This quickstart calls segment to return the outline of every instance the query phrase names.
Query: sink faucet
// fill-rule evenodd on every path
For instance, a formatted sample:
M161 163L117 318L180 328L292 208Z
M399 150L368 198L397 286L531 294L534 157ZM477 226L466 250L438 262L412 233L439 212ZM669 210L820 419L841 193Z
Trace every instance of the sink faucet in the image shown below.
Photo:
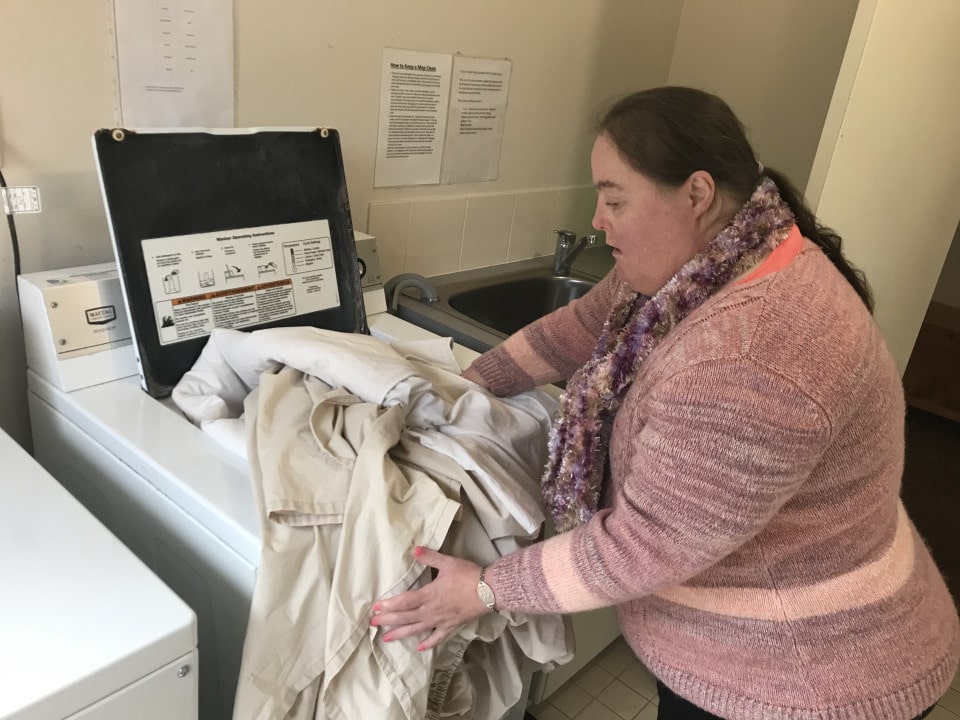
M597 235L587 235L578 240L575 232L567 230L554 230L557 235L556 247L552 267L552 275L557 276L565 276L569 275L572 263L585 247L594 245L597 240Z

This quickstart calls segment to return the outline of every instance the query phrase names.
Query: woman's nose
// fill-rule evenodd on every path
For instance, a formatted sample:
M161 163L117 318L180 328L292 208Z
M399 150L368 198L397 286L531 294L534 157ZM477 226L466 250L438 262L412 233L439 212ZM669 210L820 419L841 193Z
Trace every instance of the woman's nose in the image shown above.
M592 227L597 230L605 230L604 223L602 215L602 207L598 200L593 217L591 221Z

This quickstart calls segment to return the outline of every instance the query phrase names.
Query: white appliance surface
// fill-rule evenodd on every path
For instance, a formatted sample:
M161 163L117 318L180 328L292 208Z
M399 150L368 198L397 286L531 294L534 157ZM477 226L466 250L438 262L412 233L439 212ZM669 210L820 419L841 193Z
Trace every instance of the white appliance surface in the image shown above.
M252 565L258 564L260 551L260 532L245 462L215 442L186 419L169 399L156 400L142 390L138 378L134 376L65 393L32 372L28 372L29 389L149 483L164 496L181 508Z
M153 718L165 717L195 718L197 702L196 672L181 671L186 664L196 668L196 620L194 612L7 435L0 432L0 464L4 473L0 501L0 567L0 718L7 720L50 720L68 717L98 719L116 717L121 705L129 710L126 717Z
M219 445L185 418L170 399L156 400L142 390L137 377L130 377L65 393L32 372L28 376L29 390L122 461L254 567L260 562L260 527L250 486L246 461ZM405 341L437 337L428 331L386 313L378 313L367 318L372 334L383 339ZM454 355L464 367L478 353L455 344Z

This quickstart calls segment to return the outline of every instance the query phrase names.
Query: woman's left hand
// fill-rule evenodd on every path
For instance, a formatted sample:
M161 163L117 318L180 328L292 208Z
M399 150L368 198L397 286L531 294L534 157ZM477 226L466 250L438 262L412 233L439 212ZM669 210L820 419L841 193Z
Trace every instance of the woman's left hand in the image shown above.
M439 571L437 577L424 587L379 601L374 606L374 616L371 620L371 625L385 627L384 641L391 641L414 636L424 637L417 650L424 650L434 647L464 624L488 612L488 608L480 601L476 591L481 568L472 562L450 556L422 547L416 547L413 553L418 561Z

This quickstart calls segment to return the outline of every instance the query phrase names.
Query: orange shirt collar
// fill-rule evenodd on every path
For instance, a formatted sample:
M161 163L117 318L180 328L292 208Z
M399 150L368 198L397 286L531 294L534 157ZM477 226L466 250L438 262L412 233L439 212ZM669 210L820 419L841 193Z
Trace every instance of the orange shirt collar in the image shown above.
M743 284L760 278L787 267L799 253L803 244L803 238L797 225L794 223L786 239L779 244L762 263L746 276L737 281L736 285Z

